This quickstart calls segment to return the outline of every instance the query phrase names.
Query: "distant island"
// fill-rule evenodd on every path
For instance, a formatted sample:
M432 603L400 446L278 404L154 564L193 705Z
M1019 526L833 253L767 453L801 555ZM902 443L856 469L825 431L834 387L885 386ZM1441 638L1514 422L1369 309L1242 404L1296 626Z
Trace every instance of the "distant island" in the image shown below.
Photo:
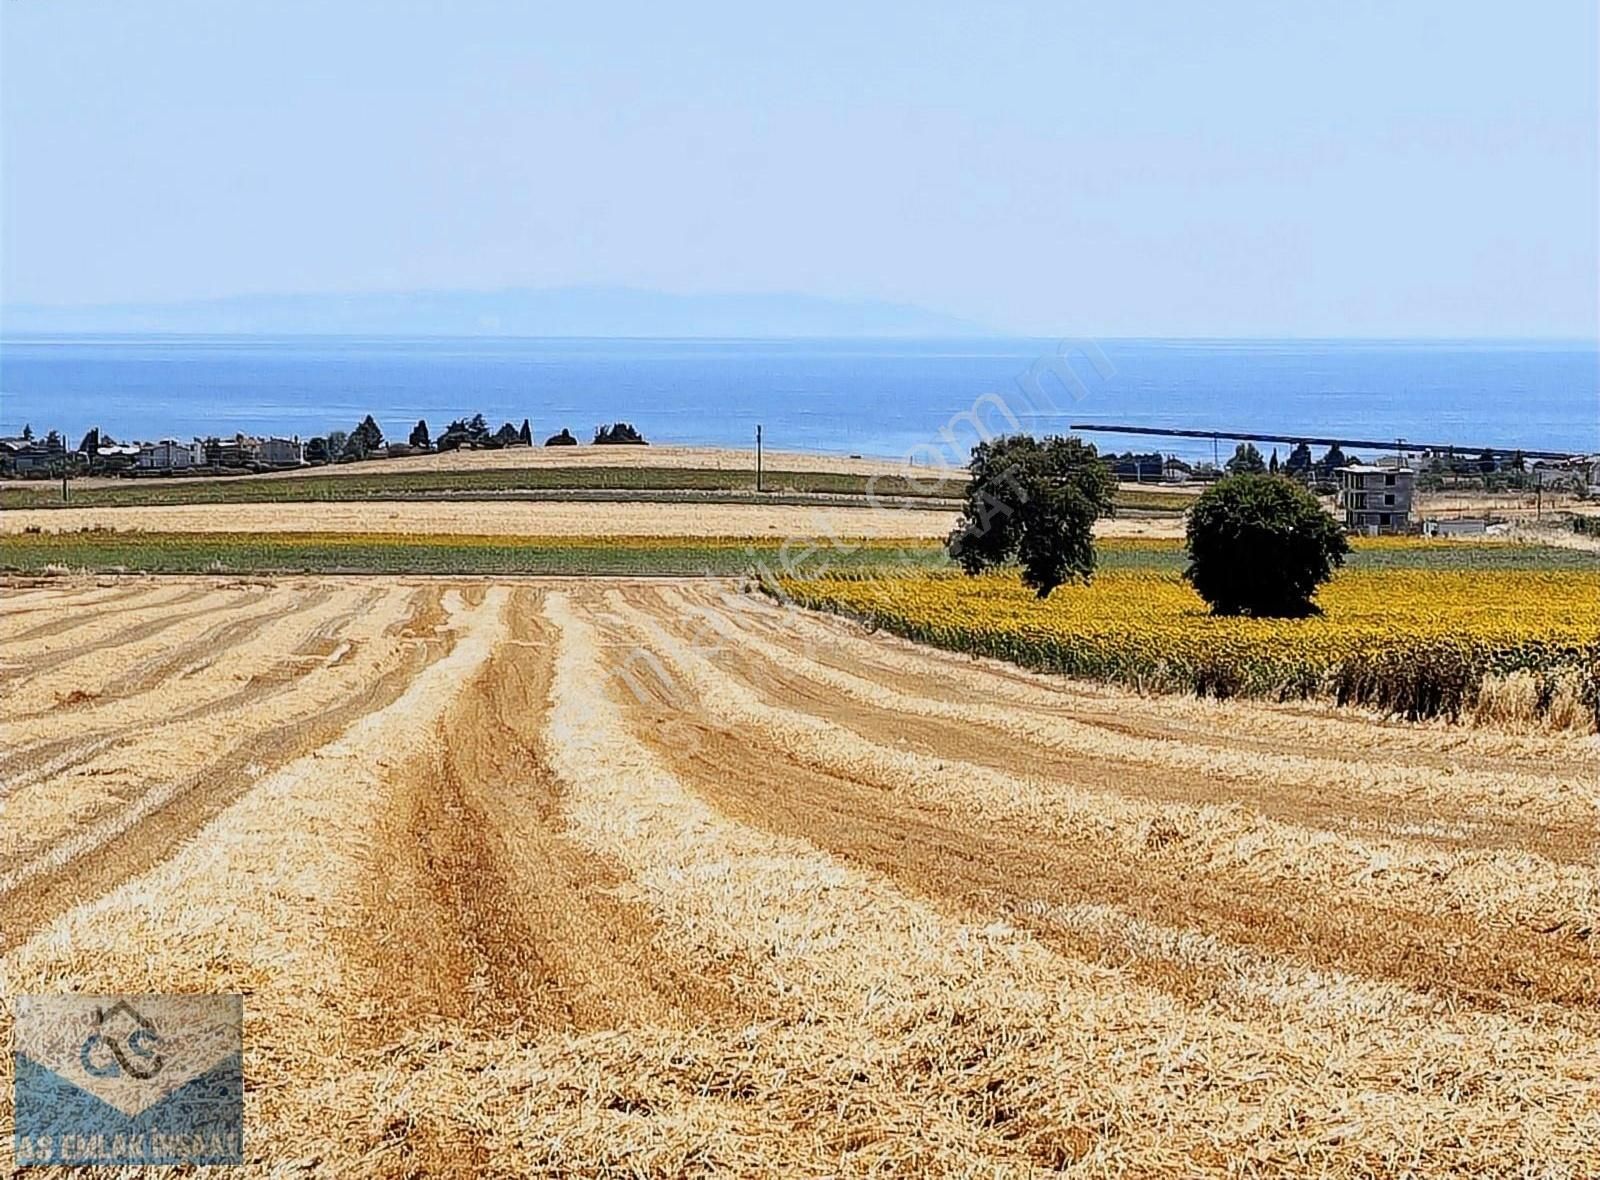
M264 294L168 302L59 306L11 304L0 308L0 330L6 334L137 333L203 334L725 338L994 336L982 325L912 305L787 293L678 294L623 288L595 287L342 294Z

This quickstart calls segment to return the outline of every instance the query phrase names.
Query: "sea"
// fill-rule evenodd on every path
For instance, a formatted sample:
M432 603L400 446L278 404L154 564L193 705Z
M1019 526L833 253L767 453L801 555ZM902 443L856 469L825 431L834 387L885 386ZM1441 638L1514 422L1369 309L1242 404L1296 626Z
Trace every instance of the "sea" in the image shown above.
M492 426L529 419L537 441L566 427L585 442L602 422L630 421L652 442L749 448L759 425L768 448L891 457L920 463L963 462L975 438L1006 432L1065 433L1076 425L1164 427L1218 433L1223 441L1100 433L1087 435L1104 450L1158 451L1205 460L1234 432L1393 440L1415 445L1600 452L1600 347L1593 341L1193 340L1143 339L783 340L103 336L0 337L0 434L58 429L74 443L93 425L122 441L244 433L313 436L350 428L371 413L389 437L404 439L419 418L436 434L451 420L481 412Z

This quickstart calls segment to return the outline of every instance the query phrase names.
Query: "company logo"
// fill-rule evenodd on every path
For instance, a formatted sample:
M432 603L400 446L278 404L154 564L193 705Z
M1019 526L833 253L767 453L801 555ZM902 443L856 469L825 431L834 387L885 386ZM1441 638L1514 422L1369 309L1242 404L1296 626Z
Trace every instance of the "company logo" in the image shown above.
M242 1163L242 1004L240 996L35 996L16 999L14 1032L16 1152L18 1164Z
M124 1075L141 1080L149 1080L160 1072L165 1060L154 1052L160 1041L154 1023L144 1017L126 1001L120 1001L111 1010L97 1009L95 1019L97 1029L86 1037L80 1049L79 1060L84 1071L97 1079ZM117 1016L123 1016L133 1027L125 1033L119 1033L115 1026ZM106 1052L111 1056L109 1061L103 1060ZM97 1054L103 1059L96 1063Z

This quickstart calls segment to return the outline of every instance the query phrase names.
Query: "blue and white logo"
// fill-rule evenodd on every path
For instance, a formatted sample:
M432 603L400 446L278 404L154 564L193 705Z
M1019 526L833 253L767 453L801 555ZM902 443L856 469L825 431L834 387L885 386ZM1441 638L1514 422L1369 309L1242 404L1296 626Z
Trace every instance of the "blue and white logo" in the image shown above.
M243 1162L242 1001L240 996L125 995L17 997L14 1024L16 1160L18 1164L226 1164Z

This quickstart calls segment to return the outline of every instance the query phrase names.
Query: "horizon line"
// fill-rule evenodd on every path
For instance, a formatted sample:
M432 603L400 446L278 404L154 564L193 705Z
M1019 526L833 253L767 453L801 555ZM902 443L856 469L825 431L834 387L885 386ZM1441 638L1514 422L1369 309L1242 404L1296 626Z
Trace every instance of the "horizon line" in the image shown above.
M786 333L745 335L565 334L470 332L376 332L117 330L7 330L0 321L0 340L126 338L218 339L327 339L389 341L448 340L648 341L761 342L781 341L902 342L1056 341L1067 342L1317 343L1560 343L1600 345L1600 334L1589 336L1562 334L1491 334L1469 335L1429 334L1395 335L1345 334L1169 334L977 332L952 334L850 334Z

